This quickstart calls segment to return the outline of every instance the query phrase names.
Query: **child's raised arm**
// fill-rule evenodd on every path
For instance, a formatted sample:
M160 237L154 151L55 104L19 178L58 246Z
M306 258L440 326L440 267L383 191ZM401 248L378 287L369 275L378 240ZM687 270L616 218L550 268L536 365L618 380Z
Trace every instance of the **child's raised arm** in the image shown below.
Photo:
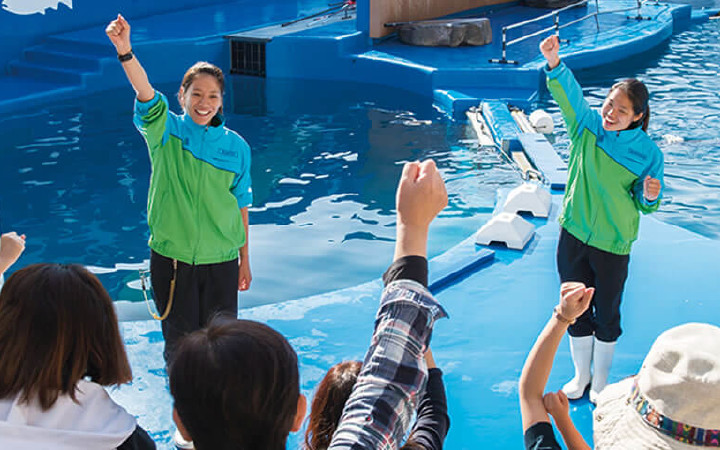
M552 368L553 360L559 344L570 323L574 322L589 306L594 292L594 288L587 288L580 283L562 283L560 304L555 308L553 315L538 337L527 358L521 373L519 384L519 393L523 431L527 431L530 427L539 422L550 422L543 400L543 392Z
M560 391L547 393L543 398L543 402L546 410L554 418L556 426L560 432L568 450L591 450L590 448L576 428L569 415L569 409L568 398L561 389Z
M23 252L25 248L25 234L19 235L15 232L3 233L0 237L0 276L13 264L14 264Z
M551 70L558 66L560 62L559 53L559 40L557 35L551 35L545 39L541 42L540 47L541 52L547 61L549 69Z
M117 18L109 23L106 29L106 33L116 49L123 68L129 81L136 92L137 98L140 102L146 102L153 99L155 92L148 79L146 72L140 64L138 60L133 54L130 39L130 26L123 16L118 14Z

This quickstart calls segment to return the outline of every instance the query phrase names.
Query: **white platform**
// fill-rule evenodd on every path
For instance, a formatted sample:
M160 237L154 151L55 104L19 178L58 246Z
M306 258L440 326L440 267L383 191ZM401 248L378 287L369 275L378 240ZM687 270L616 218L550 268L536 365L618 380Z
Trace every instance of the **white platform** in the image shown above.
M520 212L529 212L535 217L539 217L548 218L551 206L551 195L548 190L536 183L524 183L513 189L507 196L502 211L514 214Z
M480 245L488 245L493 242L505 243L508 248L518 250L522 250L534 234L534 226L529 222L518 215L513 213L501 212L495 216L478 230L476 234L476 243Z

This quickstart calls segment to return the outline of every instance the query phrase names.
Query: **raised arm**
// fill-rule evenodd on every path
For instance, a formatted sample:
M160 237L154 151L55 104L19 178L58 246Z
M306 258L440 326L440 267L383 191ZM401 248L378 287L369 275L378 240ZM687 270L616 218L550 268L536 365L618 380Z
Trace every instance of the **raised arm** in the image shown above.
M568 326L587 309L594 292L594 288L587 288L580 283L562 283L561 288L561 300L554 313L537 339L529 354L523 367L519 383L519 393L523 431L527 431L531 426L539 422L550 422L543 401L543 393L553 364L553 360L560 342Z
M149 81L146 72L132 52L132 46L130 40L130 26L123 16L118 14L117 18L109 23L106 29L106 33L116 49L119 58L121 58L121 63L127 77L136 93L137 99L141 102L147 102L153 99L154 95L154 90Z
M406 278L395 278L383 291L370 346L357 381L347 402L329 450L398 448L409 427L416 408L418 397L426 382L427 372L423 354L428 345L435 320L445 316L445 312L420 282ZM397 191L397 239L393 265L401 260L424 259L426 255L427 235L430 222L447 204L447 192L433 161L406 163Z
M0 276L11 266L15 263L23 252L25 247L25 235L18 235L15 231L11 232L5 233L0 236Z
M550 36L541 42L540 50L547 62L545 70L547 87L550 93L560 108L570 139L574 140L580 137L586 127L593 133L598 134L602 126L600 116L590 106L583 96L582 89L569 68L562 63L559 56L559 41L557 36Z
M553 70L560 64L559 49L559 40L556 35L552 35L542 41L540 45L540 49L542 54L546 59L549 70Z
M568 398L562 390L558 390L560 391L547 393L543 398L546 411L553 416L556 426L560 432L568 450L592 450L584 440L582 436L578 431L569 415L569 409Z

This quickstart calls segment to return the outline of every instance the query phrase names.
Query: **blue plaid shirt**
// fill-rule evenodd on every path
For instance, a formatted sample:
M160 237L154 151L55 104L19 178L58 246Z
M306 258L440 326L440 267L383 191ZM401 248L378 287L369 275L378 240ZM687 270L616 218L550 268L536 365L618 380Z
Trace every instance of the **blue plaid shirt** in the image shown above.
M448 315L421 283L405 279L390 283L383 291L371 343L356 384L346 404L338 427L328 450L349 449L397 449L410 426L418 401L427 380L427 369L423 354L427 348L435 320Z

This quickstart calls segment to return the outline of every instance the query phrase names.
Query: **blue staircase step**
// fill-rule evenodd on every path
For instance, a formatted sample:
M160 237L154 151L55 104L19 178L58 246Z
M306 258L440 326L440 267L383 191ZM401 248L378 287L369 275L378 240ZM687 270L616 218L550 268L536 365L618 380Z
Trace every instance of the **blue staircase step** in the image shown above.
M73 84L77 85L82 83L84 72L70 69L59 68L23 61L14 61L9 64L9 70L11 75L39 80L51 80L55 83Z
M109 42L105 43L89 41L84 41L66 38L61 36L48 36L43 43L43 47L49 51L66 52L71 48L73 53L85 56L104 57L112 57L116 55L112 46Z
M80 86L74 86L66 84L60 84L46 80L31 79L12 76L4 76L0 78L0 84L3 88L0 92L0 113L16 112L20 109L30 109L35 105L39 105L49 101L57 101L71 96L80 89Z
M100 71L100 62L98 57L81 54L72 53L48 49L42 45L25 50L24 54L24 58L27 62L44 66L50 66L65 69L74 69L86 71Z

